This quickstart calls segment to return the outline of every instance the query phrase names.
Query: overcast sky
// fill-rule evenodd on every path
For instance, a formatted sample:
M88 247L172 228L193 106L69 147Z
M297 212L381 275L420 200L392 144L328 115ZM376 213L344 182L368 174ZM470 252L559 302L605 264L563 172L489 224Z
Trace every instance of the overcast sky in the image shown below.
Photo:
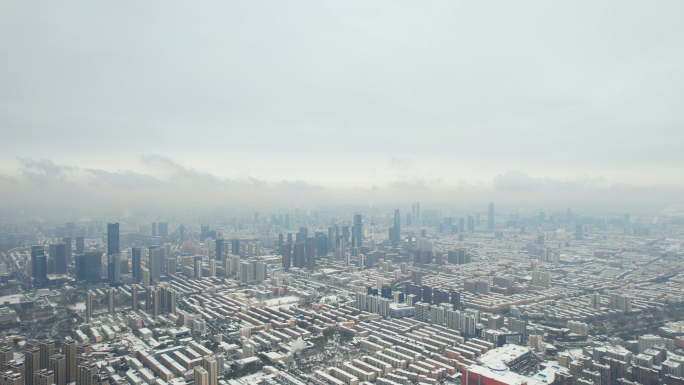
M525 2L266 1L206 3L146 2L0 2L0 191L4 203L28 204L94 201L191 201L202 198L220 203L306 203L309 199L334 203L425 200L434 202L572 200L682 202L684 185L684 1Z

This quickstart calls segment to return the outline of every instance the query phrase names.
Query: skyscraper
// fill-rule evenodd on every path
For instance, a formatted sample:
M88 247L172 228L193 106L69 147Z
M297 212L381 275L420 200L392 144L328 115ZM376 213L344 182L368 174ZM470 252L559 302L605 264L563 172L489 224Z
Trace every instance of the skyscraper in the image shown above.
M118 254L108 255L108 282L110 287L114 287L119 286L121 282L120 277L120 255Z
M34 385L34 374L40 370L40 349L37 347L33 347L26 350L24 354L25 385Z
M83 262L84 278L87 283L96 284L102 281L102 252L90 252L83 255Z
M55 384L54 372L50 370L46 369L42 369L34 373L34 377L33 384L36 385L50 385Z
M240 254L240 240L238 239L234 239L232 240L231 241L231 254L239 256Z
M395 210L394 217L393 226L390 230L390 241L394 243L399 243L401 239L401 216L400 211L398 208Z
M86 318L90 320L93 316L93 308L94 292L90 290L86 293Z
M194 375L193 379L194 385L209 385L209 375L207 371L203 368L200 366L195 366L194 369Z
M49 369L54 373L54 385L66 385L66 359L64 355L59 353L53 355L50 359L49 365Z
M85 238L83 237L76 237L76 239L75 254L78 255L83 254L85 251L85 241L84 243Z
M54 348L55 348L53 340L44 340L39 343L40 355L40 368L45 369L49 368L50 360L54 353Z
M488 210L487 229L494 229L495 225L494 216L494 204L490 202Z
M108 291L108 303L109 313L110 315L114 315L115 314L115 310L114 289L112 288L111 287Z
M107 226L107 240L108 242L107 247L107 251L108 249L107 255L119 254L120 252L119 223L108 223Z
M294 254L293 263L294 267L301 268L305 267L306 262L305 257L305 246L303 242L299 242L294 244Z
M55 244L55 260L54 262L55 274L67 274L67 265L68 261L67 256L67 245L63 243Z
M32 272L33 280L33 287L43 287L48 284L47 273L47 257L43 246L32 246L31 251Z
M66 258L67 264L70 264L72 260L72 238L70 237L63 237L63 242L66 246Z
M282 250L282 266L284 271L289 271L289 270L291 266L291 243L287 243L283 245Z
M356 239L357 244L356 247L361 247L363 242L363 218L361 214L355 214L354 217L354 235Z
M315 244L314 242L309 242L307 246L307 262L306 266L308 270L313 271L315 267L315 259L316 255Z
M224 238L217 238L215 242L215 259L220 260L222 259L222 255L224 248Z
M62 353L65 357L66 363L66 382L69 383L75 381L77 377L77 371L76 352L77 348L76 341L68 337L62 343Z
M120 248L119 227L119 223L111 223L107 225L107 237L108 243L107 247L108 267L108 282L111 287L120 285Z
M131 254L132 260L132 275L134 283L140 283L142 278L141 273L141 257L142 249L139 247L134 247Z
M214 357L210 356L204 356L202 362L202 366L206 371L208 375L208 385L217 385L217 378L218 370L217 363Z
M168 222L159 222L158 225L158 235L161 237L168 237Z
M165 249L159 246L150 246L148 256L148 265L150 277L152 283L156 283L165 271Z
M325 234L324 232L316 232L315 235L315 242L318 256L324 256L327 254L328 250L328 238ZM329 229L329 232L331 232L331 229Z
M421 223L421 215L420 206L420 202L417 202L416 205L416 213L415 217L418 224L419 226Z
M139 289L138 285L134 284L135 285L131 285L132 303L132 308L133 312L137 313L139 306Z

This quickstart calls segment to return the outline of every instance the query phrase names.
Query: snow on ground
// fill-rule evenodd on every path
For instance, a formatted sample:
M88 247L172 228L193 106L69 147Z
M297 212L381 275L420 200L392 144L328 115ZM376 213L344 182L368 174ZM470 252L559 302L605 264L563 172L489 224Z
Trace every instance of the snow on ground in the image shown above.
M297 303L300 299L296 296L283 296L285 297L280 297L263 301L263 305L273 309L277 309L281 306L290 305Z

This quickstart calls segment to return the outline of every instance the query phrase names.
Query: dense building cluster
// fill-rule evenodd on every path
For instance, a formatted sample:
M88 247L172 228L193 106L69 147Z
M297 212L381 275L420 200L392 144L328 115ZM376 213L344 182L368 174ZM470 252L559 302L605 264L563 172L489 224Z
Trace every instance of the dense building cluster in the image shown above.
M681 247L684 221L677 217L613 214L578 214L569 209L547 215L543 212L498 213L491 203L484 211L426 208L417 203L402 217L402 207L363 213L341 209L301 210L248 215L170 215L165 222L145 216L72 221L62 218L38 222L19 213L2 217L0 264L0 321L3 339L0 345L0 385L94 385L150 385L345 384L374 383L384 385L428 383L542 385L684 384L684 266Z

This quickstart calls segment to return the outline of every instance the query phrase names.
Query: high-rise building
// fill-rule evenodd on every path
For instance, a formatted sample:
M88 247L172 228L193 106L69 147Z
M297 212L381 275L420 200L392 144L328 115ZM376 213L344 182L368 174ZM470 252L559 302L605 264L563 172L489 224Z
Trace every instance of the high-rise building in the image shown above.
M145 267L141 269L142 282L141 283L143 287L146 287L150 285L150 276L149 269Z
M64 237L62 241L66 246L66 256L67 264L70 264L72 260L72 238L70 237Z
M181 242L185 241L184 240L185 230L185 226L181 223L179 227L179 230Z
M416 205L416 211L415 215L416 221L418 224L419 226L421 223L421 217L420 202L417 202Z
M45 369L49 368L50 359L54 353L54 341L50 340L44 340L39 342L40 356L40 368Z
M66 377L66 382L70 383L77 380L77 365L76 358L77 346L76 341L68 337L62 343L62 352L65 357Z
M202 365L203 369L207 372L208 378L208 385L217 385L218 381L218 370L217 363L214 357L210 356L204 356L202 360Z
M240 261L240 282L246 284L254 281L255 273L255 264L252 263L252 261Z
M32 246L31 249L32 276L33 278L33 286L38 288L47 286L48 282L47 275L47 257L43 246Z
M0 347L0 368L4 368L4 363L8 362L14 359L13 350L14 352L13 347L7 346L4 346Z
M177 270L177 264L178 258L173 256L166 259L166 274L169 276L176 274ZM213 259L209 261L215 263L215 259ZM214 274L212 275L215 275L215 271Z
M313 271L315 268L315 260L316 256L315 243L313 242L309 242L307 246L307 257L306 266L308 270Z
M10 369L10 366L8 366L7 371L0 373L0 382L4 385L24 385L24 377L23 373L15 371L14 369ZM10 362L12 366L22 366L23 364L18 361L14 360Z
M467 224L469 233L470 232L474 232L475 230L475 222L473 216L468 216L467 220L468 220Z
M328 238L325 234L324 232L316 232L315 235L315 247L317 251L317 255L319 256L323 256L327 255L328 249ZM329 233L332 233L331 228L329 228Z
M50 385L55 384L55 380L53 371L46 369L42 369L34 373L34 379L33 384L36 385Z
M287 243L283 245L282 250L282 266L284 271L289 271L289 270L291 266L291 243Z
M107 226L107 239L108 243L107 247L108 267L108 282L111 287L120 285L120 246L119 227L119 223L109 223Z
M361 247L363 243L363 219L362 215L358 213L354 215L354 235L356 239L357 244L356 247Z
M202 262L200 259L199 261L195 261L194 268L194 275L197 279L201 279L202 277Z
M120 254L120 248L119 227L119 223L108 223L107 226L107 242L108 240L107 249L107 254L110 255L116 254Z
M55 274L67 274L67 267L68 263L67 256L67 249L66 244L62 243L53 245L55 249L54 264Z
M231 242L231 254L239 256L240 254L240 240L238 239L232 239Z
M401 217L399 209L396 209L394 215L393 227L390 228L389 233L389 240L393 243L399 243L401 240Z
M599 293L594 293L590 295L591 301L591 305L590 303L591 308L595 310L600 311L601 307L601 298Z
M95 377L98 372L98 368L97 364L89 360L78 365L78 374L77 378L76 385L96 385Z
M168 312L172 314L176 313L177 294L175 290L170 288L166 290L166 308Z
M134 283L140 283L142 278L141 274L142 262L141 264L142 253L142 249L139 247L134 247L131 254L132 264L132 275Z
M305 250L304 243L300 242L294 244L293 257L293 266L299 268L305 267Z
M120 258L120 254L113 254L108 256L108 282L110 287L115 287L121 285L120 273L120 269L121 263Z
M85 237L80 236L75 238L76 245L75 248L75 254L78 255L83 254L85 251Z
M429 286L425 285L421 287L422 297L422 302L426 303L427 304L431 304L432 302L432 288Z
M132 309L134 313L137 313L139 308L139 289L138 285L134 284L135 285L131 285L132 303Z
M91 284L98 284L102 282L102 252L93 251L85 254L75 256L75 261L76 281L84 281Z
M94 295L95 295L93 291L89 290L86 294L86 317L88 320L92 319L93 315L93 305Z
M34 385L34 375L40 368L40 349L37 347L33 347L26 350L24 354L25 385Z
M203 368L200 366L195 366L194 369L194 385L209 385L209 375L207 371Z
M53 371L54 377L55 385L66 385L66 357L62 354L54 354L50 360L49 370Z
M157 224L156 222L152 222L152 226L151 224L152 230L152 236L157 236Z
M215 242L215 259L221 260L225 242L224 238L217 238Z
M452 305L452 309L455 310L459 310L460 308L460 301L461 303L460 296L460 292L452 291L450 294L450 302Z
M209 262L209 276L216 276L216 260L214 259L210 259ZM175 267L175 262L174 264L174 269ZM171 261L171 260L172 259L168 260Z
M493 229L495 228L494 211L494 204L492 203L490 203L488 209L487 229Z
M165 249L161 247L157 246L150 246L148 256L148 266L151 282L152 283L156 283L163 274L165 270L166 262L166 258Z
M161 237L168 237L168 223L166 222L159 222L158 225L158 235Z
M114 316L115 312L115 303L114 298L115 300L114 292L115 294L115 289L111 288L108 291L108 300L109 314Z

